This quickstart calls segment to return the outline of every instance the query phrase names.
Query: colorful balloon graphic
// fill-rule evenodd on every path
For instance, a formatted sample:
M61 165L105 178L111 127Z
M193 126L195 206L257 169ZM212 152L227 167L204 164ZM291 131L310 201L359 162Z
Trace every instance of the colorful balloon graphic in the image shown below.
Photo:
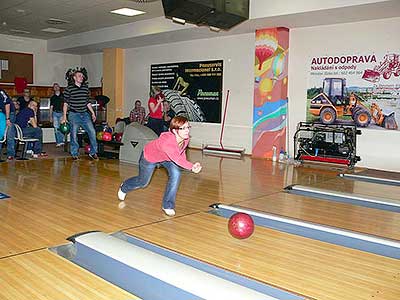
M258 30L256 33L256 45L255 54L258 59L259 63L258 71L259 70L263 69L262 68L263 63L273 55L276 50L278 46L277 35L277 31L274 27L274 29Z
M261 45L263 46L256 46L255 54L259 61L259 65L258 69L260 70L262 69L262 65L268 58L272 56L275 50L265 45Z
M272 79L268 78L263 78L265 79L262 79L259 86L259 90L261 97L263 97L267 96L267 94L271 92L274 85L274 83Z
M276 80L277 80L280 75L281 75L283 71L285 66L285 62L286 54L287 53L283 52L277 55L276 56L273 61L272 66L273 79Z

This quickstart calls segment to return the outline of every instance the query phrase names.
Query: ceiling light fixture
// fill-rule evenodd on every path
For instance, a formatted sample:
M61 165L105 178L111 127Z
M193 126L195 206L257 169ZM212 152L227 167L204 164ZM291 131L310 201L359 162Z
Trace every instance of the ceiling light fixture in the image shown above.
M121 9L117 9L109 12L116 14L127 16L134 16L142 14L146 13L145 12L133 9L127 8L119 8Z
M58 25L71 23L72 22L60 19L55 18L51 18L47 20L46 19L46 23L52 25Z
M41 29L41 31L45 32L54 33L58 33L66 31L67 30L62 29L49 27L50 28Z
M222 30L220 28L213 26L209 26L209 29L212 31L216 32L220 32Z
M186 21L183 19L175 17L172 17L172 21L175 23L182 24L180 25L185 25Z
M29 34L30 32L30 31L15 29L10 29L10 32L24 34Z
M151 2L160 1L158 0L130 0L137 3L147 3Z

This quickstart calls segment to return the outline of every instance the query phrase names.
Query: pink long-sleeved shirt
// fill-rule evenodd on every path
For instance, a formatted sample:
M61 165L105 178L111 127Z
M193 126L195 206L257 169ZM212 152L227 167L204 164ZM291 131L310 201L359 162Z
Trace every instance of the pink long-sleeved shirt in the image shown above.
M159 138L148 143L144 148L144 156L147 161L154 163L165 161L171 161L182 167L186 169L191 170L194 165L186 159L186 155L185 151L189 143L189 139L185 140L182 148L179 147L176 138L174 134L170 132L165 132L160 134Z

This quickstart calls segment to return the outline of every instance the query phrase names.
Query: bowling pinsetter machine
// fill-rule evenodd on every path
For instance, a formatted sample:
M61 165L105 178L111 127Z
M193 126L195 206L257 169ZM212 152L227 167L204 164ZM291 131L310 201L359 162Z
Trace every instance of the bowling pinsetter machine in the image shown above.
M359 156L356 155L356 137L361 134L361 131L357 129L355 125L347 125L337 124L327 125L319 123L314 123L300 122L297 126L296 132L294 136L294 151L296 160L303 162L314 162L345 165L351 168L359 161L361 160Z

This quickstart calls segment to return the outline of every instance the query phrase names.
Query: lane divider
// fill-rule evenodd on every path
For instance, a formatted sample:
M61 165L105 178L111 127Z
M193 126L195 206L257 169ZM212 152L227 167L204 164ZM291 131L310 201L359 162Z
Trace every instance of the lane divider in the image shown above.
M300 185L295 184L295 185L286 186L285 190L290 193L295 194L325 199L339 202L355 204L358 205L373 208L397 212L400 212L400 203L395 202L395 199L377 198L357 194L334 191L326 189L319 188Z

